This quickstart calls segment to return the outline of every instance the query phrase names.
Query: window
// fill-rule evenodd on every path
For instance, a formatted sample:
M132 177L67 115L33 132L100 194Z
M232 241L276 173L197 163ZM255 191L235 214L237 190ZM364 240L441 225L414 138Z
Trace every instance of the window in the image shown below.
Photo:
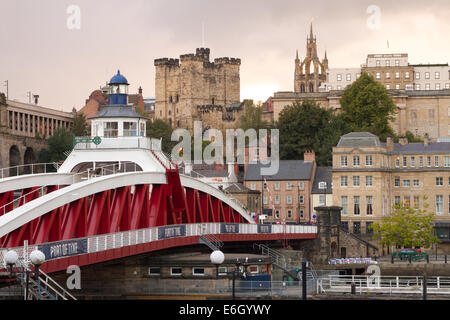
M444 159L444 167L450 167L450 156L445 156Z
M227 267L219 267L218 270L218 274L221 275L227 275Z
M423 167L423 156L420 156L419 159L419 167Z
M348 214L348 197L346 196L341 196L341 205L342 209L341 214L345 216L349 215Z
M396 72L395 74L395 78L398 79L400 78L400 72Z
M405 79L409 79L410 77L410 73L409 72L405 72Z
M431 157L429 156L427 156L427 166L430 167L431 167Z
M326 203L326 196L324 195L319 195L319 204L321 205L325 205Z
M415 90L421 90L421 85L420 84L416 84L415 86Z
M113 138L118 136L118 122L104 122L104 137L109 138Z
M419 179L414 179L413 182L413 186L415 187L419 187Z
M193 267L192 270L192 274L195 276L201 276L205 275L204 268L202 267Z
M366 234L370 235L374 233L373 232L372 226L373 222L369 221L367 221L366 224Z
M160 267L149 267L148 271L148 275L153 276L160 275Z
M287 218L292 218L292 210L288 209L290 210L287 210Z
M373 215L373 196L366 196L366 214L369 215Z
M372 156L371 155L367 155L366 158L366 166L372 166L373 162Z
M342 88L339 84L337 87L337 90L341 90Z
M435 85L435 90L440 90L440 85L441 84L437 83Z
M400 178L399 177L395 177L394 180L394 187L400 187Z
M304 203L304 196L303 195L299 195L299 203L302 204Z
M360 197L358 196L354 196L354 215L360 215Z
M400 203L400 196L395 196L394 199L394 205L399 205Z
M342 228L347 231L348 231L348 222L346 221L342 221L341 224Z
M435 72L435 79L440 79L440 72Z
M275 204L280 204L280 196L279 195L275 195L274 199L275 197Z
M341 167L347 167L347 156L341 156Z
M389 90L390 90L390 84L386 84L386 89Z
M436 156L434 158L434 165L435 167L439 167L439 158L440 157Z
M356 79L359 79L361 75L362 74L358 73L356 75ZM450 73L448 74L450 75ZM450 78L450 76L448 77Z
M146 124L144 123L140 123L140 136L144 137L145 135Z
M414 208L417 208L415 209L419 208L420 198L419 196L414 196L413 203Z
M359 187L360 185L360 177L358 176L353 176L353 186L355 187Z
M395 89L399 90L400 88L400 84L396 84L395 87Z
M388 72L386 72L386 76L385 74L386 79L390 79L390 73Z
M395 60L395 65L397 68L400 64L400 61L399 60Z
M403 180L403 187L410 187L410 180Z
M379 67L380 65L380 60L376 60L376 66Z
M376 74L376 78L378 81L381 77L379 72L377 72Z
M342 74L337 74L337 81L341 81L342 79Z
M436 177L436 186L443 186L443 177Z
M407 167L407 157L405 156L403 156L403 167Z
M415 79L420 80L420 73L419 72L415 72Z
M395 166L398 168L400 165L400 160L397 158L395 162Z
M263 204L268 204L268 197L269 196L265 195L263 197Z
M390 62L391 61L387 60L385 62L386 67L389 67L390 66Z
M348 181L347 176L341 176L341 186L344 187L348 186Z
M136 136L137 134L137 123L135 122L123 122L123 136Z
M428 83L426 84L425 85L425 90L430 90L430 84Z
M436 214L438 215L442 215L444 210L443 205L443 196L441 195L436 195Z
M171 275L178 276L178 275L182 275L182 268L180 267L171 267L170 269Z
M445 85L445 89L450 89L450 83L446 83Z
M430 72L425 72L425 79L430 79Z
M250 273L254 274L258 273L258 269L259 270L257 265L253 265L255 266L249 266L249 269Z
M354 222L353 225L353 233L356 234L360 234L361 228L361 223L359 222Z
M411 159L411 167L415 167L415 157L412 156Z
M292 190L292 183L288 182L286 184L286 190Z
M410 207L410 197L408 196L404 196L404 206L406 207Z
M373 185L373 177L371 176L366 176L366 186L368 186L368 187Z
M286 198L287 205L288 204L292 204L292 196L291 195L287 195Z
M346 79L347 81L351 81L351 74L346 74Z
M298 186L299 190L303 190L304 188L304 182L299 182Z
M353 166L360 166L360 157L358 156L353 156Z
M280 185L277 181L275 184L274 182L274 190L279 190L280 189Z
M256 184L255 183L251 183L250 188L252 190L256 190Z

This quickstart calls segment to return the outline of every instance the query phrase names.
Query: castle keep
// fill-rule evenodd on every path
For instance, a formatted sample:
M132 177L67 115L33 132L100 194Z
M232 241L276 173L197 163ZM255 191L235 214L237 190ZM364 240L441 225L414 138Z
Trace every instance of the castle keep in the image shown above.
M155 69L155 118L167 120L173 128L186 128L192 130L194 121L199 120L203 121L203 128L214 128L222 130L236 126L243 108L240 102L240 59L224 57L214 59L214 62L210 62L210 48L197 48L195 54L184 54L178 59L161 58L154 61Z

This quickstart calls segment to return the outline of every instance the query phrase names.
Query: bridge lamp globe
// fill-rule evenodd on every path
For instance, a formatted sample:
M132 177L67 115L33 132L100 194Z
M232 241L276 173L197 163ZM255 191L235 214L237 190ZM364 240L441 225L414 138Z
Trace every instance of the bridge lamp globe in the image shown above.
M211 252L210 258L211 262L215 265L216 265L216 276L218 279L218 269L219 265L223 263L225 259L225 257L222 251L218 250Z
M11 274L13 266L17 263L18 259L18 255L16 251L12 250L11 250L6 253L4 259L5 257L5 262L10 268Z
M35 274L36 278L39 278L39 266L43 264L45 261L45 256L43 252L39 250L35 250L30 253L30 260L33 264L35 267Z

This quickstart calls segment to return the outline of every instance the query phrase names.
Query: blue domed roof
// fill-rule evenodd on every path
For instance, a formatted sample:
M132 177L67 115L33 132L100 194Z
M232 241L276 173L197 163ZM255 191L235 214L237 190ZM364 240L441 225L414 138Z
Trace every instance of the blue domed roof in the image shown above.
M122 75L120 74L120 70L118 70L117 74L111 78L109 84L128 84L128 82L126 78Z

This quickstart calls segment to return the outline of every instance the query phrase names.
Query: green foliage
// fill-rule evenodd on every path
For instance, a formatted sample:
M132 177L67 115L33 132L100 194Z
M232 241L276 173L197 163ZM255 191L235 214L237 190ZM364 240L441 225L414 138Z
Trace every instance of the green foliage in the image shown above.
M331 166L332 154L332 149L337 143L344 129L344 124L341 117L334 115L333 110L322 108L315 102L310 100L306 100L301 103L297 102L283 109L279 116L279 120L276 126L279 130L280 136L280 158L285 160L292 159L303 159L303 155L306 150L314 150L316 154L316 160L319 166Z
M87 124L85 115L83 113L79 113L74 116L72 128L72 133L76 136L80 137L84 136L88 136L90 133L88 130L88 126Z
M63 152L70 151L73 149L73 139L74 135L69 131L64 128L60 128L55 131L53 136L48 139L48 149L44 149L39 152L38 157L40 162L56 162L63 161L66 157Z
M387 136L394 134L393 129L389 126L389 121L393 121L397 108L387 90L379 82L375 81L371 75L364 73L358 79L345 89L341 98L340 102L342 109L342 116L344 121L348 127L349 131L358 132L366 131L377 135L382 141L386 140Z
M427 213L426 210L418 209L405 206L401 204L399 205L393 206L393 210L390 215L382 218L381 222L372 223L372 228L374 232L374 238L379 240L382 245L391 246L395 245L398 246L411 248L416 246L428 248L433 244L439 242L438 238L434 234L433 221L434 217L434 213Z
M240 117L239 122L239 127L245 131L248 129L254 129L258 132L259 129L265 129L269 128L269 124L263 118L263 111L261 106L254 105L253 100L246 100L244 104L244 114Z
M169 123L162 119L155 119L147 121L146 130L147 137L158 139L162 139L162 150L167 153L171 154L172 148L178 143L175 141L171 141L172 129Z

